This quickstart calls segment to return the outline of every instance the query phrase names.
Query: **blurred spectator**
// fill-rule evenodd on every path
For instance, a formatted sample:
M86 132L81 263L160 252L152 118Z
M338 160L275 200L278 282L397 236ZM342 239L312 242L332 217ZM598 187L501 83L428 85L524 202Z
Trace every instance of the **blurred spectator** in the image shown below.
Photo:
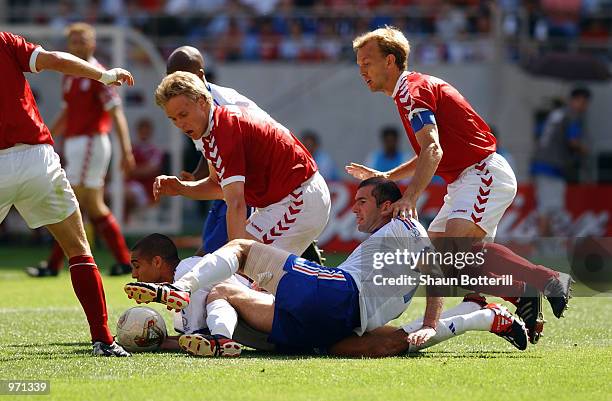
M294 19L290 22L289 29L289 36L284 37L281 41L280 46L280 55L282 59L288 60L309 59L313 58L315 45L314 38L310 35L305 35L303 31L302 26L299 20Z
M541 6L543 11L547 17L548 27L548 33L550 37L567 38L572 38L577 36L578 32L578 25L581 9L581 0L541 0Z
M82 16L77 12L73 3L71 0L61 0L58 4L58 9L57 14L54 15L49 22L50 26L60 32L61 32L71 23L81 20Z
M532 170L539 222L539 229L541 237L548 237L554 234L552 227L552 217L559 213L565 211L565 197L566 183L577 178L580 168L580 163L587 153L586 140L586 133L584 127L584 119L591 97L590 91L585 88L576 88L571 93L567 106L552 111L545 122L542 133L538 141L533 159Z
M388 171L409 160L409 155L401 151L399 147L399 133L396 127L388 126L381 130L380 138L382 149L373 152L369 154L366 160L365 165L373 168L379 171Z
M324 151L320 147L320 139L318 134L313 131L308 130L303 132L301 137L301 141L314 158L320 173L326 181L335 181L339 179L336 165L332 158Z
M152 191L154 181L157 176L163 173L164 153L158 146L153 143L154 129L152 122L148 118L144 118L138 121L136 130L137 136L137 142L134 143L132 149L136 165L129 175L126 185L126 221L136 209L142 208L154 203Z
M242 3L250 7L259 15L268 15L272 13L277 5L278 0L241 0Z
M318 31L318 46L323 58L330 60L336 60L340 57L342 50L342 42L335 31L333 23L329 20L325 19L325 20L320 21Z
M466 31L467 27L467 20L465 11L453 4L449 1L445 1L437 15L435 24L437 33L440 38L444 40L450 40L456 38L461 33Z
M227 60L297 60L304 61L335 60L354 56L347 43L357 34L387 24L396 26L410 36L413 46L412 63L427 64L488 61L496 58L492 48L492 34L497 30L504 33L508 41L508 57L513 61L534 49L524 45L519 52L515 43L524 33L540 42L538 50L585 50L610 60L607 44L610 33L610 0L355 0L192 0L60 0L48 1L8 0L8 22L48 24L59 29L74 21L85 21L139 29L162 47L171 48L179 42L206 43L209 50ZM499 11L502 18L498 21L492 17L494 9ZM586 45L571 40L587 39Z

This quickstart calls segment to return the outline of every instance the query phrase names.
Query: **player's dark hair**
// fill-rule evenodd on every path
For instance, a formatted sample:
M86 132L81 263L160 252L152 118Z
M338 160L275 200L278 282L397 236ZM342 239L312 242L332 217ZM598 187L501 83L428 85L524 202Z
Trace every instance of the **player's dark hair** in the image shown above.
M580 97L584 98L588 100L590 99L592 95L590 90L588 88L584 87L576 87L571 91L570 96L572 99Z
M309 130L307 130L303 132L302 136L302 140L304 140L304 141L308 139L312 140L315 144L320 144L320 139L318 135L315 131Z
M166 71L167 75L177 71L183 71L192 73L199 76L200 70L204 70L204 61L202 55L196 48L189 46L181 46L174 51L170 56L167 61Z
M165 262L178 264L179 260L180 261L177 248L173 241L168 237L162 234L156 233L147 236L139 240L131 249L131 251L136 251L140 252L140 255L148 259L152 259L155 256L160 256Z
M376 200L377 206L381 206L384 202L389 201L393 203L401 199L402 195L401 191L398 186L394 181L380 177L372 177L362 181L359 185L358 189L369 186L373 186L371 194Z
M399 132L395 126L386 126L384 127L383 127L380 134L380 138L383 139L387 137L387 136L391 136L395 138L396 140L399 136Z

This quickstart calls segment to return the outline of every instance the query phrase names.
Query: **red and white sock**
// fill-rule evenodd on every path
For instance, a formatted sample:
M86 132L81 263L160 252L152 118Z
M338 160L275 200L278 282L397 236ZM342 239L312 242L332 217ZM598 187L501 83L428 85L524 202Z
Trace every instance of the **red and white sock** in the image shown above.
M106 244L112 253L118 263L126 264L130 264L130 254L123 235L122 234L119 226L112 213L107 215L93 220L92 221L97 232L103 237Z
M69 263L72 285L76 295L79 300L86 315L89 324L92 341L101 341L107 344L113 343L113 337L108 326L108 318L105 297L102 280L95 262L91 255L81 255L69 258Z

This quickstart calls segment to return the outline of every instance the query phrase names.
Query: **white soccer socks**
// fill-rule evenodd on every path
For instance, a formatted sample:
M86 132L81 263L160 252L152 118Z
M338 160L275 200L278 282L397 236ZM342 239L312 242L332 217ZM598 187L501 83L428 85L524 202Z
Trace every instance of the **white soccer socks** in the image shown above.
M221 248L211 254L206 255L194 266L190 272L184 275L181 279L174 283L178 287L188 290L192 293L201 288L211 288L215 285L231 277L239 269L239 261L234 251L230 248Z
M206 319L206 323L210 331L211 335L221 335L227 338L232 338L237 324L238 318L237 312L235 310L225 299L217 299L206 305L207 316Z

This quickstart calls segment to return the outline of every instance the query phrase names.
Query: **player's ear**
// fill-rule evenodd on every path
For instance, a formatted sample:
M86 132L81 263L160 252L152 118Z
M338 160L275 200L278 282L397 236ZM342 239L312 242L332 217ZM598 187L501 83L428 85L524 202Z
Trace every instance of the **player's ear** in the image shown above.
M391 201L387 200L380 205L379 209L382 216L391 216L392 214L392 209L391 205L393 204Z
M163 262L163 260L161 256L157 255L152 258L152 262L151 263L157 270L161 269Z
M197 101L199 107L203 110L205 110L207 102L205 97L204 96L200 96Z

